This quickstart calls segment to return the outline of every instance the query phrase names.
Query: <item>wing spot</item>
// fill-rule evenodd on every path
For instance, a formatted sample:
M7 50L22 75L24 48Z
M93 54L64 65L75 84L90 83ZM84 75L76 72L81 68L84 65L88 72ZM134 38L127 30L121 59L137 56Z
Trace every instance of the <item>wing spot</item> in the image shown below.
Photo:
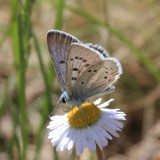
M107 75L106 77L103 78L106 79L107 79Z
M97 70L94 70L94 72L97 72Z
M72 80L76 81L78 79L76 77L72 77Z
M71 69L74 71L78 71L80 69L76 68Z
M108 72L109 71L105 72L108 73Z
M82 86L84 83L85 82L81 82Z
M84 58L80 57L79 60L82 60Z
M88 70L88 72L91 72L93 70Z
M108 69L107 66L105 69L109 70Z
M66 62L63 60L62 60L58 63L63 64Z
M85 67L89 67L91 65L89 64L85 64Z
M85 60L84 58L83 62L87 62L86 58Z
M73 61L73 58L69 59L72 61Z
M76 56L75 59L78 59L78 56Z

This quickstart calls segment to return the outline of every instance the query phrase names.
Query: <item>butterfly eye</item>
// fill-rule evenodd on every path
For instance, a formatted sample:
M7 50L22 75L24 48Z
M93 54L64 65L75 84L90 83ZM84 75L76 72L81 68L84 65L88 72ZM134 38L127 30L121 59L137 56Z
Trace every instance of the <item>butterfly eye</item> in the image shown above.
M66 100L64 96L62 99L63 104L64 103L66 103Z

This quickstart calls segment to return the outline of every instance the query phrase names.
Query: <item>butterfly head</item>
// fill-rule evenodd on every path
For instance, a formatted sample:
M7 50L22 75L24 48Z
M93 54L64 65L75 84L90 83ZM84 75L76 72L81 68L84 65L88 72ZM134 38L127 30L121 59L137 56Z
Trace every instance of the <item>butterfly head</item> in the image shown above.
M59 103L63 103L63 104L67 103L68 99L69 99L67 94L65 90L61 95L59 99Z
M84 101L79 100L74 98L74 96L70 97L72 98L68 97L68 96L65 90L61 95L58 102L58 106L60 104L64 105L62 104L69 106L73 108L74 106L78 106L79 107L82 103Z

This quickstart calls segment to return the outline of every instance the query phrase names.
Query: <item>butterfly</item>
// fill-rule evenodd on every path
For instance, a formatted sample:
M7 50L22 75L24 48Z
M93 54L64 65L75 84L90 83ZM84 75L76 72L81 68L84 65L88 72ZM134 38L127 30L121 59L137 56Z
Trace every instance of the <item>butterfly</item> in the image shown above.
M81 104L85 102L90 98L99 95L103 95L109 93L114 90L115 87L113 85L119 78L122 73L122 68L120 62L115 58L110 57L109 53L102 47L96 44L89 43L85 44L81 42L78 38L62 31L56 30L49 30L47 34L47 39L48 47L54 67L63 93L61 95L59 99L58 104L62 103L73 107L76 106L80 107Z

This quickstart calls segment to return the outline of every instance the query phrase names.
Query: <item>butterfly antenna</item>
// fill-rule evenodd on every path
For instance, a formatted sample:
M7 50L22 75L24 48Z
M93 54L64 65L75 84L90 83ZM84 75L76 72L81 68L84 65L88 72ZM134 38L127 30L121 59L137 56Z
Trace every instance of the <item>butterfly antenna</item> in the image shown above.
M41 97L37 98L37 100L41 100L50 98L56 96L57 96L56 99L57 100L58 95L52 95L48 97Z
M58 107L60 103L60 101L59 99L55 107L54 108L53 112L55 112L55 111Z
M51 118L54 112L52 111L53 112L49 114L49 118Z

